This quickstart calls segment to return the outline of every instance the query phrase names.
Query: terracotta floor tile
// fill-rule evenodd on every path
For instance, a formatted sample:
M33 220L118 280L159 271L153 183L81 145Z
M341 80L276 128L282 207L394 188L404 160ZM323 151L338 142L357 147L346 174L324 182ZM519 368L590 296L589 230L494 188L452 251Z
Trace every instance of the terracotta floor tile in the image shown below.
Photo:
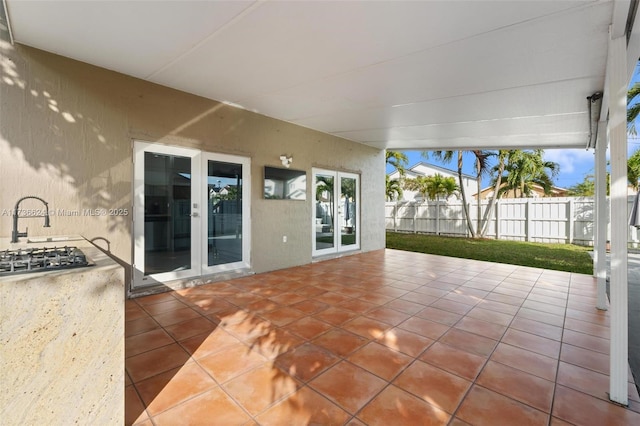
M275 359L275 365L290 375L305 382L313 378L340 360L338 357L321 347L310 343L306 343L289 351Z
M195 360L225 349L232 346L239 344L240 340L228 333L220 327L218 327L212 331L195 336L181 341L180 343Z
M266 364L241 375L231 380L223 385L224 390L236 401L251 414L255 416L278 401L291 394L300 388L301 384L285 372L278 368L269 364Z
M291 307L303 312L307 314L312 314L320 312L330 307L330 305L319 301L313 300L305 300L292 305Z
M125 386L124 399L125 397L125 417L124 421L125 425L130 425L139 424L150 419L141 400L136 390L133 385Z
M355 312L337 308L333 306L314 315L312 315L316 318L334 325L339 325L359 315Z
M342 361L309 382L310 386L324 395L341 407L350 413L355 414L359 410L386 386L387 382L363 369L352 364L346 361Z
M413 315L425 308L424 305L406 300L398 299L390 302L383 306L411 315Z
M567 387L590 395L608 401L609 380L609 376L598 372L560 361L558 372L557 383ZM634 394L635 385L629 384L630 395Z
M553 314L522 307L516 316L516 318L520 317L548 324L559 327L562 327L564 323L564 316L555 315Z
M435 288L430 287L428 283L414 290L414 292L424 294L430 295L435 297L440 298L446 295L450 291L441 289Z
M526 332L550 339L560 341L562 337L563 331L562 327L559 327L521 317L516 317L510 325L511 328Z
M255 314L258 314L271 311L280 308L284 306L267 298L261 299L254 302L248 304L245 309Z
M441 299L431 304L431 306L436 308L455 313L462 315L466 315L474 307L467 304L461 303L454 301L445 299Z
M158 303L143 305L143 309L151 315L156 315L168 312L172 310L181 309L187 307L187 305L176 299L172 297L168 297L163 301ZM143 303L143 300L139 300L140 303ZM152 297L151 295L147 297ZM141 299L146 299L145 297Z
M170 325L179 323L190 319L197 318L201 317L200 313L197 312L191 308L188 307L169 311L165 313L154 315L154 319L162 326L165 327Z
M409 331L398 328L394 328L384 333L385 334L378 339L378 342L394 350L399 351L413 357L417 357L419 355L435 341L425 337Z
M360 300L356 299L350 299L343 302L339 303L335 305L337 308L349 310L360 314L364 313L373 309L377 307L378 305Z
M177 406L154 417L153 418L154 423L159 426L166 425L191 424L195 425L200 424L206 419L206 424L219 426L238 425L244 424L250 420L249 416L219 388L216 388L189 400Z
M159 303L168 302L173 302L177 300L171 292L163 292L165 293L160 293L152 295L142 297L135 299L135 302L141 306L147 306Z
M373 293L367 293L360 297L360 300L366 301L377 305L383 305L393 300L395 298L393 297L375 293L371 292Z
M553 358L558 358L560 351L560 342L510 328L509 328L503 337L502 342L528 350Z
M412 291L400 297L401 300L405 300L418 303L427 306L431 304L439 299L439 297L434 296L426 294L419 293Z
M547 413L551 411L551 406L554 388L554 382L549 381L517 369L490 360L485 366L475 383L489 389L524 403Z
M149 331L159 328L160 326L153 318L145 314L145 315L137 319L128 321L125 322L125 337L131 337L131 336Z
M492 354L490 360L495 361L551 381L555 380L557 368L558 360L524 349L504 343L500 343Z
M174 343L173 338L166 333L163 329L159 328L153 330L125 338L125 356L130 357L154 349Z
M308 299L303 295L296 293L286 292L280 294L276 296L270 297L269 299L281 305L286 306L298 303Z
M388 381L392 380L395 376L411 362L413 358L380 344L376 342L371 342L351 355L348 360L354 364Z
M204 315L208 315L213 314L217 312L233 310L233 311L237 311L238 307L230 303L223 299L215 298L211 296L201 296L196 300L192 300L193 308Z
M567 329L565 329L562 338L563 342L571 345L598 352L605 354L609 354L610 350L610 342L609 340Z
M589 322L605 326L610 326L610 318L606 311L601 311L594 307L588 312L569 308L568 307L566 314L567 318L572 318Z
M640 424L640 414L616 405L568 388L557 384L554 400L553 411L552 415L568 422L579 425L635 425Z
M125 321L127 322L139 319L146 318L150 318L150 315L139 305L133 300L127 300L125 306Z
M511 304L501 302L487 299L483 299L478 303L477 307L480 308L492 311L511 315L515 315L519 310L519 306L515 306Z
M390 325L395 326L404 321L410 317L410 315L390 308L384 307L380 307L370 311L365 314L365 316L371 318L381 321Z
M524 301L526 297L521 297L499 293L496 293L495 290L489 294L485 299L486 300L494 301L502 303L511 305L516 307L520 307Z
M440 338L440 342L450 345L481 356L487 357L494 349L498 342L495 340L454 328L452 328Z
M382 287L381 287L374 290L374 293L392 297L397 298L407 293L409 291L387 285Z
M130 376L131 380L136 383L144 379L180 366L187 362L189 358L188 353L176 343L175 343L134 356L125 359L125 367Z
M549 418L548 414L538 410L480 386L474 385L469 392L456 413L456 417L471 424L480 426L509 425L530 425L534 426L543 425L547 425Z
M368 342L369 339L342 329L336 329L328 332L317 338L312 342L315 344L321 346L338 356L343 357L348 355Z
M466 316L457 323L454 328L466 331L495 340L500 340L507 328L508 327L504 326L467 316Z
M275 359L285 353L304 343L304 340L283 329L275 328L270 328L268 332L262 335L258 338L249 343L251 350L261 355L270 360Z
M310 340L331 329L333 325L327 323L311 317L303 317L285 326L284 329L304 339Z
M173 407L186 400L194 396L218 386L208 373L195 362L189 362L180 367L160 374L139 382L135 385L147 408L149 415L154 416Z
M237 319L240 315L244 315L244 320L230 322L222 321L219 328L223 328L227 332L231 334L240 340L251 344L262 336L266 334L275 327L268 321L259 316L241 311L236 314Z
M421 361L416 361L401 373L393 382L394 385L400 388L449 413L454 413L457 407L472 383L456 375L452 374Z
M496 312L491 310L478 307L476 307L469 311L466 317L470 317L482 320L488 322L503 326L508 326L513 319L513 315L500 312Z
M361 411L358 416L365 424L373 426L406 425L447 425L450 418L448 413L401 389L392 385L383 390L380 394Z
M223 351L206 356L197 361L219 384L221 384L239 375L264 363L267 359L256 352L251 351L249 347L243 344L239 344L228 348Z
M348 413L313 390L308 387L304 387L256 417L256 421L261 425L268 426L280 426L284 425L291 426L324 425L342 425L351 417Z
M341 325L341 328L348 331L368 339L376 339L382 336L386 330L390 329L392 326L384 322L363 316L359 316Z
M609 374L609 357L608 355L566 344L562 344L562 349L559 360L576 365L599 372L603 374Z
M605 339L610 339L609 327L596 324L589 322L576 319L572 318L566 318L564 328L598 337Z
M422 354L419 359L430 364L457 375L469 380L474 380L488 359L439 342L436 342Z
M331 305L336 305L340 303L351 299L350 297L334 292L329 291L322 294L315 297L314 296L314 300Z
M203 317L198 317L176 324L164 328L172 337L178 341L180 341L194 336L200 334L213 331L217 326L207 318Z
M419 312L414 316L447 325L451 326L458 322L463 316L463 315L447 311L430 306Z
M424 319L416 317L412 317L399 325L398 328L413 332L422 336L435 340L439 338L451 328L449 326Z
M292 322L306 315L305 313L296 309L289 307L284 307L282 308L276 309L268 312L262 313L261 316L270 322L278 326L283 326Z

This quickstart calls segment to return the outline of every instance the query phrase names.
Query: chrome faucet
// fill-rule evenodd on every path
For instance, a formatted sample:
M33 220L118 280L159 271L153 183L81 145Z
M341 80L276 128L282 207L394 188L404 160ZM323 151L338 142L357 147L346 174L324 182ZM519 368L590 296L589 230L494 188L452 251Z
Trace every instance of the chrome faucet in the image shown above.
M41 198L34 196L27 196L18 200L14 208L13 215L13 223L12 236L11 243L17 243L19 237L27 237L28 228L26 228L25 232L18 232L18 221L19 217L44 217L44 227L50 227L49 214L48 203ZM40 201L44 204L45 208L45 215L34 216L30 215L24 216L19 216L19 206L21 202L26 199L36 199Z

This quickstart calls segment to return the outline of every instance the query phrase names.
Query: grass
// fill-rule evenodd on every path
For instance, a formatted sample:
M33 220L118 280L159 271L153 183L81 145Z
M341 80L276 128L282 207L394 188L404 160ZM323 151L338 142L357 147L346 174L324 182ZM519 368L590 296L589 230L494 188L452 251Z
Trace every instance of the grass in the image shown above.
M593 263L591 257L588 253L593 248L568 244L553 244L510 241L487 239L474 239L455 237L449 237L421 234L414 234L387 232L386 237L386 248L478 260L533 267L570 272L588 274L593 274Z

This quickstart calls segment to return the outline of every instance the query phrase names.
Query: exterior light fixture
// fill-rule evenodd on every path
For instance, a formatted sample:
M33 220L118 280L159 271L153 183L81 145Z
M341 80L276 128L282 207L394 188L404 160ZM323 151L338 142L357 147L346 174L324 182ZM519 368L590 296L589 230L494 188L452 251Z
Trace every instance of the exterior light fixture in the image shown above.
M284 167L289 168L293 160L292 156L284 154L279 157Z

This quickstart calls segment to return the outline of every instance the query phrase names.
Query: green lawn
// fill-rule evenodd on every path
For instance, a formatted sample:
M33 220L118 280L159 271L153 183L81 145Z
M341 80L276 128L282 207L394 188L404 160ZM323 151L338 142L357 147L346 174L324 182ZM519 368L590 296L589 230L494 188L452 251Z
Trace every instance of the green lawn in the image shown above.
M550 244L521 242L486 239L472 239L456 237L447 237L431 235L387 232L386 237L386 248L463 258L502 263L579 273L593 274L593 265L591 257L588 253L593 248L567 244Z

